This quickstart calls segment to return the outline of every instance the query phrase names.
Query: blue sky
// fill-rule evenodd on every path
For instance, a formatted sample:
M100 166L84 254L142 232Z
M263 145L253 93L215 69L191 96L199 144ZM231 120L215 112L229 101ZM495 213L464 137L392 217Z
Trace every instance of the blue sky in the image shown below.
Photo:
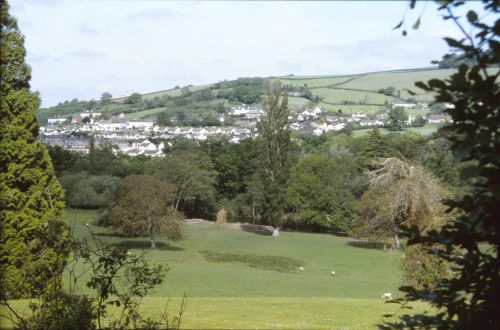
M346 1L328 2L230 2L114 1L15 0L10 2L12 15L18 18L20 29L26 38L27 60L33 70L32 89L41 92L42 106L51 106L68 99L98 99L105 90L115 96L167 89L180 85L209 83L246 76L342 74L430 66L430 61L440 58L448 49L441 37L460 35L452 23L439 18L434 2L425 7L420 30L412 31L411 26L423 9L423 3L409 13L409 35L403 38L400 31L391 30L402 18L407 3L403 1L379 2Z

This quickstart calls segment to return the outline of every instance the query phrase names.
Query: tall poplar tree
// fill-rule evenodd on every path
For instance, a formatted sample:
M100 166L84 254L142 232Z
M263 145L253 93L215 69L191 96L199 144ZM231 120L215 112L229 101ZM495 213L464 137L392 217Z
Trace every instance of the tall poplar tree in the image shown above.
M0 275L1 299L33 296L59 284L52 281L54 272L61 268L67 255L67 229L62 219L63 201L63 192L55 176L52 164L47 149L38 138L39 127L36 116L40 103L38 94L30 91L31 69L25 62L26 52L24 46L24 39L19 30L16 19L10 16L6 0L0 0L0 134L0 255L1 271Z
M268 85L267 93L262 102L265 112L259 123L259 137L261 149L261 168L260 175L263 187L262 221L271 225L277 230L279 226L286 198L286 188L289 178L290 166L288 158L288 148L290 140L290 132L288 126L288 117L289 113L288 104L288 95L282 91L280 82L276 82L272 85Z

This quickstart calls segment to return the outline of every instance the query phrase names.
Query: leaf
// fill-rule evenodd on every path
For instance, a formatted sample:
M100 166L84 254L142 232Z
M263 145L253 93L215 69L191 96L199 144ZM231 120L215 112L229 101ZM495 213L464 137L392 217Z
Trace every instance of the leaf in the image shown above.
M402 25L404 20L403 19L400 23L395 26L392 30L394 30L399 29Z
M424 83L420 81L419 82L415 82L415 86L419 88L427 91L428 90L429 90L428 86Z
M407 31L405 30L403 30L402 33L403 36L406 36L407 35Z
M420 16L414 24L412 28L415 30L417 30L419 28L421 21L421 19Z
M413 91L409 89L404 89L406 92L412 96L416 95L417 94Z
M444 81L437 79L432 79L428 81L428 85L431 87L442 89L446 87L446 85Z
M416 0L411 0L410 3L410 9L414 9L415 8Z
M444 38L444 39L448 44L451 47L463 49L464 46L463 43L455 39L447 37Z
M473 23L477 21L478 17L476 13L474 11L470 10L467 14L467 18L470 23Z

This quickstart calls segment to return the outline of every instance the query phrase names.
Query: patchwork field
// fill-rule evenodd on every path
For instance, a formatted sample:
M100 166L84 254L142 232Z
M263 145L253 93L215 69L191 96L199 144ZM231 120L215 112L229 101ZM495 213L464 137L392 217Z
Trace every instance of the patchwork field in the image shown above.
M203 223L198 224L183 225L184 239L175 243L160 239L156 250L148 251L148 257L152 262L166 264L171 268L164 283L145 299L142 308L148 314L159 313L170 298L169 310L175 312L178 308L183 295L187 294L187 308L182 320L183 328L213 329L230 328L236 329L259 328L287 329L291 328L328 329L371 329L383 320L382 314L397 312L398 305L384 303L380 298L383 292L392 292L395 297L400 281L399 261L400 252L384 252L378 244L367 244L348 238L322 234L283 232L277 240L269 236L228 226ZM96 211L77 211L67 210L66 215L76 237L82 238L88 236L88 230L84 223L91 223L96 216ZM139 253L142 248L147 249L149 243L146 238L126 239L106 235L102 229L91 225L90 229L102 239L130 248L132 253ZM275 266L280 269L280 262L291 263L291 269L280 271L269 269ZM16 304L20 310L26 307L26 301L17 301ZM207 252L218 256L220 258L207 258ZM425 305L416 305L416 310L423 310ZM304 273L298 270L299 265L305 268ZM333 269L336 273L335 277L330 274ZM225 258L229 253L234 257Z

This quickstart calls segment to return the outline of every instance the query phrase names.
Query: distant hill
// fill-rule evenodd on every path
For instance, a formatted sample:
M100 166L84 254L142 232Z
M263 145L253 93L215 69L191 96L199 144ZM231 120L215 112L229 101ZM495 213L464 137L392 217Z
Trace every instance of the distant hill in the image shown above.
M418 81L426 81L434 78L443 79L449 77L456 69L432 68L397 70L348 75L288 76L260 78L240 78L236 80L220 82L206 85L190 86L141 94L143 99L137 104L127 104L128 97L117 97L106 102L94 101L81 101L75 100L62 102L56 106L42 109L38 115L43 123L50 116L68 116L92 108L104 113L105 117L122 112L129 118L137 119L144 118L154 118L167 123L173 117L190 124L218 124L218 115L227 112L232 105L258 103L264 91L265 82L279 80L286 85L291 92L289 103L293 111L298 111L313 104L332 112L352 113L360 111L371 112L376 111L396 100L403 100L427 103L432 102L434 95L417 90L414 84ZM413 90L417 95L408 94L408 89Z

